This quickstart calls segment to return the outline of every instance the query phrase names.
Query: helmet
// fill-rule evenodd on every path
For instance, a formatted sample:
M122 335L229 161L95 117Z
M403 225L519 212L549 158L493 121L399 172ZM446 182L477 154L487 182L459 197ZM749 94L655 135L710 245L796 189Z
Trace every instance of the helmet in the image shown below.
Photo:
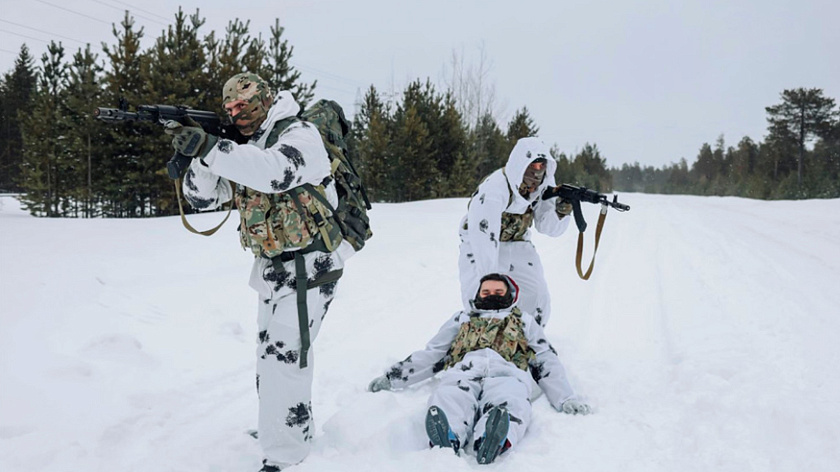
M240 73L235 75L224 84L222 93L223 107L229 103L242 100L246 102L246 106L239 112L230 118L232 123L237 126L242 134L248 136L253 134L266 118L273 99L268 83L258 75L253 73ZM242 124L236 123L242 120Z

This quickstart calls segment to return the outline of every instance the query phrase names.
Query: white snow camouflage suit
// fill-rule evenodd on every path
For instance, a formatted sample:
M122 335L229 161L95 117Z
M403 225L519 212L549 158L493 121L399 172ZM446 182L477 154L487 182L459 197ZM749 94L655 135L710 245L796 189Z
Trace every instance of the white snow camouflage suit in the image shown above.
M479 349L466 353L461 361L446 369L452 346L463 323L468 323L471 317L502 318L510 316L516 301L511 307L500 310L479 310L474 308L458 312L446 322L424 348L409 355L406 359L391 366L385 375L390 381L392 389L401 389L431 377L440 372L440 382L428 400L428 406L436 405L444 411L450 426L461 442L461 448L483 436L488 412L496 405L507 405L511 422L507 438L513 447L520 441L529 426L531 417L531 401L535 380L553 407L560 409L565 401L577 398L567 378L565 370L555 350L547 340L542 328L529 313L521 312L526 340L535 355L528 363L529 372L519 368L491 348Z
M308 455L314 431L311 404L311 393L313 369L313 350L308 351L308 367L299 368L301 342L296 295L295 260L284 262L282 270L276 270L271 261L264 257L255 257L249 283L259 294L258 311L257 388L259 399L259 439L267 464L282 467L301 462ZM216 208L233 198L229 180L237 183L237 192L245 186L263 193L280 193L306 183L314 185L325 184L327 199L334 208L337 204L335 185L330 176L330 161L318 130L308 123L297 122L289 126L269 149L265 149L266 139L275 123L285 118L296 116L301 108L287 90L277 94L265 120L247 144L240 145L222 138L203 160L194 159L184 179L183 188L185 197L192 207L200 210ZM345 260L354 254L352 246L344 240L333 253L314 251L304 254L306 272L310 282L326 273L343 268ZM308 306L310 338L313 344L334 295L337 281L307 290L306 301Z
M560 218L556 211L556 197L543 201L540 197L546 188L556 186L554 175L556 163L542 141L534 137L520 139L514 147L504 168L496 170L482 182L471 198L467 214L460 222L460 236L459 267L462 299L465 309L470 309L470 300L476 296L481 276L491 273L509 274L519 285L521 292L519 307L524 311L532 314L541 326L546 326L551 314L550 298L541 261L530 239L530 229L518 240L502 241L503 230L502 225L503 213L521 215L532 210L534 225L537 231L552 237L559 236L568 228L570 218ZM522 197L518 190L527 167L535 160L541 157L547 159L546 175L538 189L526 198Z

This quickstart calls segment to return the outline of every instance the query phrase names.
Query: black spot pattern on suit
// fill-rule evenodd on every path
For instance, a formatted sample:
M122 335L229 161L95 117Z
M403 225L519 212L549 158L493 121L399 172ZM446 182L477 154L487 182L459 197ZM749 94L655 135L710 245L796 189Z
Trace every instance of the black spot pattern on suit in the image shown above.
M490 239L494 244L494 246L498 247L498 241L496 240L496 236L494 232L491 232L490 235Z
M260 377L258 373L256 376L256 387L257 393L259 396L260 381Z
M482 194L479 198L479 199L482 205L483 203L484 205L485 201L486 194Z
M313 262L313 267L315 270L313 277L307 281L311 283L322 277L332 270L335 264L330 254L325 254L316 258Z
M320 293L326 297L333 297L335 289L337 285L337 281L324 284L319 287Z
M550 372L546 372L545 363L536 361L530 361L529 364L529 369L532 377L536 382L540 382L543 378L547 378L550 374Z
M460 366L460 370L463 371L468 371L472 369L473 367L473 363L471 362L470 361L467 365L463 364Z
M550 343L549 345L549 349L553 354L558 355L557 351L553 347Z
M489 223L487 219L482 219L479 223L479 230L482 232L486 233L487 230L489 226Z
M293 273L283 269L279 272L277 272L273 264L267 266L263 273L263 277L266 281L274 284L274 292L278 292L281 288L286 287L294 289L296 284L295 278Z
M466 392L469 392L470 390L470 388L468 386L458 385L458 388Z
M262 330L264 331L260 331L258 335L260 343L266 343L270 342L270 336L267 330Z
M532 156L532 155L531 151L527 151L526 153L526 157L530 159Z
M511 422L516 423L521 425L522 424L522 420L512 414L509 413L509 418Z
M233 149L233 142L229 140L224 139L220 139L217 144L217 149L221 152L225 154L229 154Z
M511 264L510 265L509 271L513 272L514 270L514 266L515 265Z
M433 369L433 373L437 373L443 370L445 365L446 361L445 359L440 360L434 364Z
M289 412L286 419L286 425L289 427L303 427L308 425L311 419L312 413L311 403L307 404L299 403L293 407L289 408Z
M288 350L282 353L281 349L286 346L281 340L273 344L269 344L266 348L265 352L261 357L262 359L266 359L271 356L275 357L279 361L288 364L292 364L297 362L299 358L299 353L295 350Z
M193 181L195 179L196 175L193 169L190 167L188 169L184 179L187 189L194 192L198 192L198 188Z
M321 318L321 320L323 320L333 300L333 298L331 298L325 302L323 308L324 313L323 314Z
M402 361L391 367L391 369L386 373L386 377L391 381L400 380L404 382L408 380L408 376L404 374L403 365L405 361Z
M295 177L295 176L292 170L287 168L284 172L284 177L282 181L274 180L271 181L271 186L274 191L281 192L287 191L290 187Z
M529 267L530 266L534 266L533 262L528 262Z
M207 199L186 193L184 196L187 201L194 209L199 210L203 210L211 207L215 203L215 199Z
M538 314L534 317L536 322L542 326L542 316Z
M482 414L485 414L493 408L496 406L493 403L489 402L484 405L482 410Z
M295 168L296 170L301 167L305 167L305 161L301 152L296 148L290 145L282 144L280 147L280 151Z

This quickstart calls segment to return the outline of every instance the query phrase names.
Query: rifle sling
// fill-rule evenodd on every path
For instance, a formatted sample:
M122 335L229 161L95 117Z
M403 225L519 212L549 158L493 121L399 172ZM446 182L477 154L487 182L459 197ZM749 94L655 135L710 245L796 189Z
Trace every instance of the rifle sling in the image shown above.
M584 232L580 230L577 244L576 265L577 271L581 279L588 280L592 272L594 266L595 256L597 252L602 231L608 207L602 204L602 207L596 228L595 239L595 247L593 253L591 262L589 267L585 274L582 272L581 263L583 248L583 240Z
M232 211L234 204L234 198L231 199L230 206L227 214L220 224L215 227L208 230L202 231L197 230L189 224L185 216L182 203L182 197L180 188L181 186L181 180L177 178L174 182L176 191L176 198L178 203L181 219L184 226L187 230L195 234L210 236L220 229L228 219Z

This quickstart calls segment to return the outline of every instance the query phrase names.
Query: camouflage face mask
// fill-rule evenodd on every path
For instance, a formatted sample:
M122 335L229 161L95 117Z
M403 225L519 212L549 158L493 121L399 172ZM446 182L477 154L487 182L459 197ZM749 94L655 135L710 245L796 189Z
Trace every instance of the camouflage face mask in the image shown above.
M243 135L250 136L256 131L266 118L273 99L267 83L255 73L241 73L234 76L226 82L223 88L223 107L229 103L241 100L246 102L245 107L235 115L230 117L231 122L238 128ZM241 120L245 121L242 125L236 123Z
M529 165L524 174L522 183L519 189L521 194L527 194L536 190L543 181L546 171L546 165L545 160L539 159ZM534 165L536 164L542 164L540 165Z

